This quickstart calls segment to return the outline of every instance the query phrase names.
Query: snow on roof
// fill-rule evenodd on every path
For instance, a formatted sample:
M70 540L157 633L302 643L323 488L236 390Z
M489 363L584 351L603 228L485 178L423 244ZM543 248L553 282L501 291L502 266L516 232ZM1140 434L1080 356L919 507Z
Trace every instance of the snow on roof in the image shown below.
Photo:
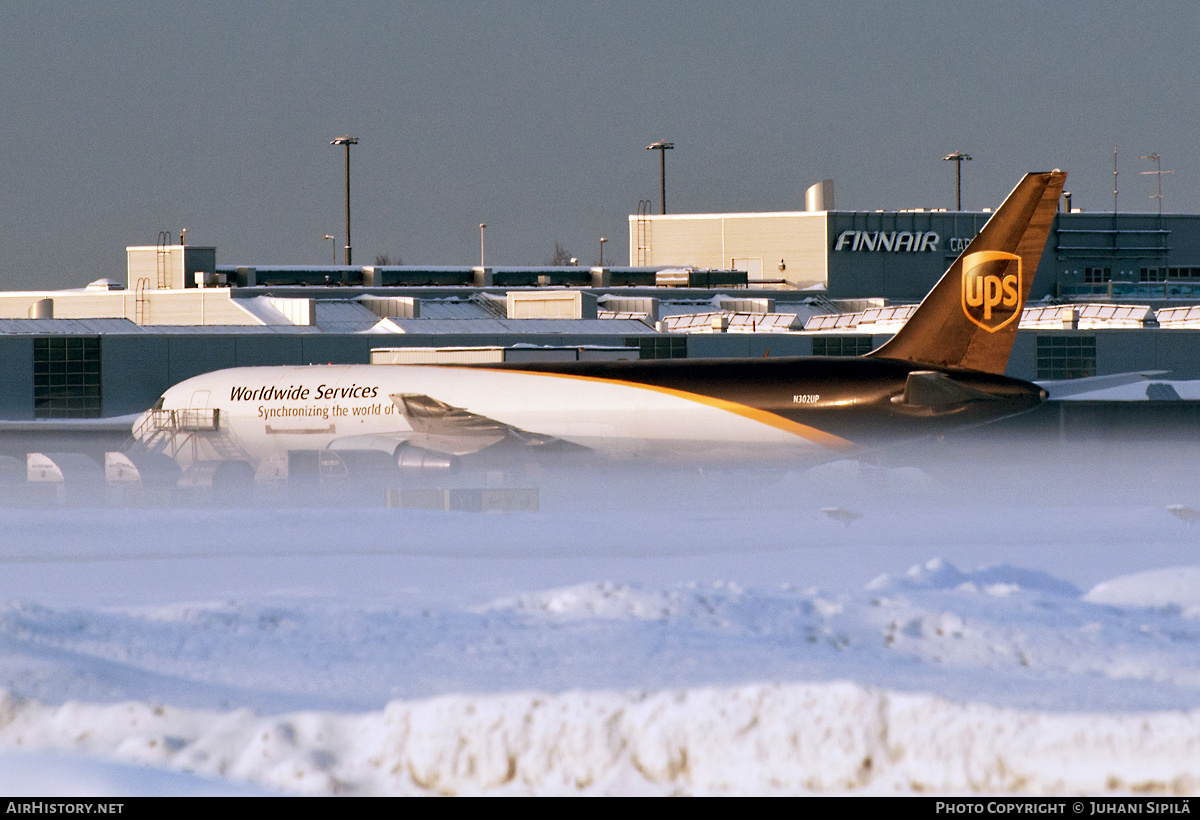
M436 334L461 334L468 332L475 334L585 334L608 335L644 335L654 331L643 322L630 319L510 319L497 317L470 320L468 324L459 319L434 319L424 318L424 305L422 305L422 319L397 318L386 320L405 333Z
M1081 303L1077 304L1037 305L1028 306L1024 309L1019 326L1026 329L1061 329L1065 327L1081 329L1126 328L1142 328L1155 317L1150 306L1103 303Z
M720 327L724 332L739 333L775 333L790 332L800 327L795 313L760 313L711 311L703 313L689 313L666 316L661 320L668 331L678 333L712 333Z
M437 299L430 299L422 298L420 301L421 319L444 319L467 320L488 319L495 318L494 314L479 304L466 299L455 298Z
M892 306L871 308L858 312L814 315L805 322L804 330L809 331L832 330L856 330L861 332L894 333L909 319L916 309L918 305L898 305Z
M69 334L81 335L135 333L143 332L143 328L131 320L122 318L94 318L90 319L0 319L0 335L46 335Z
M1190 305L1192 306L1170 307L1162 308L1157 311L1156 318L1161 328L1200 328L1200 305Z
M379 322L380 317L357 300L327 300L314 300L315 318L314 322L322 331L330 333L356 333L368 330Z
M1061 329L1065 327L1074 329L1141 328L1153 320L1154 314L1149 306L1100 303L1081 303L1077 304L1030 305L1024 309L1019 327L1026 329ZM878 333L895 333L916 312L917 304L871 308L858 312L814 315L805 322L804 329L808 331L848 330ZM1200 327L1200 310L1194 317Z

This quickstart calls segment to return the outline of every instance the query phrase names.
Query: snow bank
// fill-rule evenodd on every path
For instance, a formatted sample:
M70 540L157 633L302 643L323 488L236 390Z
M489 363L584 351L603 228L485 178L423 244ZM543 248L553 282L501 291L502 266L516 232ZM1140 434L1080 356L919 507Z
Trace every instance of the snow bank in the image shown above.
M767 685L630 693L612 691L443 697L390 703L382 712L351 714L304 712L262 718L246 710L227 712L178 709L141 703L104 705L68 703L56 708L4 694L0 698L0 749L51 750L253 784L290 793L399 795L432 794L985 793L1062 794L1126 791L1185 794L1200 790L1200 711L1136 714L1050 714L957 704L932 696L893 693L848 683Z
M1021 589L1046 592L1067 596L1078 596L1079 590L1069 583L1039 570L1002 564L983 567L972 571L963 571L941 558L936 558L921 564L912 566L902 577L896 578L886 574L878 577L867 585L868 590L944 590L961 588L972 591L980 589L1001 595Z
M1138 607L1173 607L1183 610L1185 615L1192 617L1200 617L1200 566L1183 566L1131 574L1100 583L1084 596L1084 600L1098 604Z
M62 795L82 782L99 794L195 793L244 787L304 794L1062 793L1145 790L1169 793L1199 790L1200 626L1200 567L1129 575L1153 567L1195 563L1195 533L1160 507L1092 508L860 506L850 494L773 509L693 503L659 518L633 504L629 510L488 517L385 510L173 511L0 514L0 718L0 791L25 791L30 771L60 780ZM820 511L825 503L862 515L848 527ZM751 499L804 498L788 483Z
M32 753L0 753L0 796L35 795L47 797L87 797L156 796L162 797L247 796L269 796L277 792L255 786L134 764L48 752Z
M1003 565L965 571L936 558L895 577L881 576L865 590L837 592L783 583L767 587L728 582L650 584L595 581L501 595L481 602L448 595L373 607L301 594L262 594L227 600L176 601L170 604L54 607L32 602L0 601L0 688L45 704L136 701L202 709L249 708L259 714L303 711L361 713L382 709L388 702L456 693L691 690L771 681L816 683L846 680L889 691L925 692L956 702L983 702L999 707L1059 711L1119 712L1191 709L1200 705L1200 621L1178 607L1124 609L1083 599L1073 585L1038 570Z

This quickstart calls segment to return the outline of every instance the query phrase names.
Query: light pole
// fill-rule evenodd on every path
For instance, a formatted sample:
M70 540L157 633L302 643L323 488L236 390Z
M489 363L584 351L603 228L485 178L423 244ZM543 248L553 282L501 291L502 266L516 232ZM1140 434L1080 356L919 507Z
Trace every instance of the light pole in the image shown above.
M968 161L972 160L972 157L960 151L956 151L944 157L942 161L953 161L956 165L955 180L956 178L956 210L961 212L961 165L964 160Z
M485 259L485 233L486 223L479 223L480 235L480 239L481 255L480 268L485 266L484 258Z
M647 146L647 150L656 150L660 152L660 176L662 212L663 216L667 213L665 181L665 151L674 149L673 143L660 140Z
M599 267L603 267L603 258L604 244L609 240L605 237L600 237L600 248Z
M327 234L322 236L322 240L331 240L332 258L332 264L336 265L336 245L335 236Z
M350 222L350 146L358 144L360 139L348 135L331 141L330 145L345 145L345 204L346 226L345 265L352 265L352 252Z

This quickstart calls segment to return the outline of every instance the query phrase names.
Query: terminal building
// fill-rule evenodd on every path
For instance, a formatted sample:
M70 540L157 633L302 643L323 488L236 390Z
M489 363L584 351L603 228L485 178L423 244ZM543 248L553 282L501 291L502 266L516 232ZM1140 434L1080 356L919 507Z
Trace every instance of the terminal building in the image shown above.
M629 217L630 264L735 268L746 271L751 286L816 289L833 299L880 297L893 301L919 301L988 220L990 213L916 209L899 211L856 212L817 208L795 212L657 215L644 213ZM1084 212L1058 213L1029 296L1033 300L1086 298L1159 300L1200 297L1200 215Z
M129 247L125 281L99 280L77 290L0 292L0 352L6 363L0 382L0 424L126 416L145 410L171 385L200 373L234 366L460 360L463 348L508 349L508 356L654 358L861 355L889 338L989 217L989 212L907 211L850 212L818 208L788 213L652 215L630 216L630 264L624 267L318 266L220 265L215 248L172 244ZM1200 215L1059 213L1038 271L1007 373L1018 378L1044 380L1140 371L1170 371L1176 378L1200 377Z

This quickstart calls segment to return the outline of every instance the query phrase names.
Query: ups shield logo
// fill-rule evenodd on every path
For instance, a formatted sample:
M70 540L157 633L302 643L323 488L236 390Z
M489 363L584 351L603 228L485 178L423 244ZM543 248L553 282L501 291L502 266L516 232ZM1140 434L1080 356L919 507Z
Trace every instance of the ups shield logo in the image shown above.
M1023 279L1021 259L1017 255L999 251L982 251L969 254L962 259L962 305L965 315L975 324L989 332L996 332L1020 317L1022 306Z

